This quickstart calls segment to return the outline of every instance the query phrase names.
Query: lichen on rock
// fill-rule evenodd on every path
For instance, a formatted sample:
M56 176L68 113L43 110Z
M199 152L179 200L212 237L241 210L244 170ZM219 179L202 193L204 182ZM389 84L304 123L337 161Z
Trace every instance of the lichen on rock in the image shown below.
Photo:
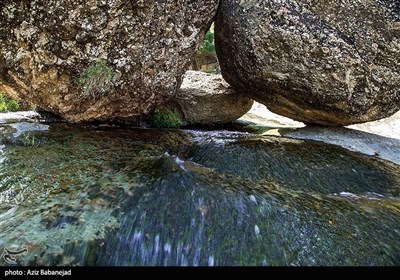
M237 90L245 92L256 100L266 105L269 110L302 122L326 125L346 125L376 120L392 115L400 108L400 11L399 0L354 1L336 0L321 1L317 0L287 0L255 1L222 0L216 22L216 40L217 52L223 77Z
M163 1L93 0L89 1L61 0L18 1L4 0L0 4L0 90L15 98L36 106L40 109L58 114L73 122L98 120L103 121L134 118L148 112L152 108L175 94L181 83L182 76L189 65L192 57L201 43L204 35L215 15L219 0L186 1ZM87 77L90 72L97 74L94 78ZM103 73L94 71L99 65Z

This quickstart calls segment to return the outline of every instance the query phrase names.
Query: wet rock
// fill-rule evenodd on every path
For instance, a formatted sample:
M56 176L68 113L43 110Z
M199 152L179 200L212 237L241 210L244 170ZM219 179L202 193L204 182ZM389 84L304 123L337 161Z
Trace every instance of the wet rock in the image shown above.
M400 140L381 136L370 133L352 129L340 127L331 128L321 127L307 127L294 130L296 131L283 132L284 136L287 137L299 139L305 139L325 142L326 143L340 146L352 151L384 159L400 165Z
M0 5L0 91L40 109L58 114L72 122L100 120L127 119L134 118L149 111L153 107L174 95L181 83L182 75L189 65L191 60L216 12L218 0L184 1L130 1L126 0L77 2L70 0L57 1L51 0L29 1L18 1L4 0Z
M269 111L264 105L254 102L253 108L236 122L243 124L245 129L258 134L280 136L299 139L304 139L324 142L330 144L340 146L346 149L368 155L373 156L400 164L400 111L389 118L382 119L378 121L352 125L345 128L339 127L308 126L304 128L304 124L292 120L275 114Z
M236 93L223 79L221 75L214 75L196 71L187 71L180 89L177 96L173 98L170 102L163 107L168 109L173 112L178 112L182 118L182 124L206 124L225 123L233 121L239 118L251 109L253 102L250 98Z
M23 121L41 119L42 117L38 112L32 111L19 111L17 112L12 112L0 113L0 123L12 122L13 120L18 121Z
M222 0L216 22L216 38L217 52L223 77L237 90L245 93L264 104L272 111L299 121L327 125L346 125L370 121L390 116L399 110L400 98L400 24L400 8L398 0L350 1L285 0L257 1Z

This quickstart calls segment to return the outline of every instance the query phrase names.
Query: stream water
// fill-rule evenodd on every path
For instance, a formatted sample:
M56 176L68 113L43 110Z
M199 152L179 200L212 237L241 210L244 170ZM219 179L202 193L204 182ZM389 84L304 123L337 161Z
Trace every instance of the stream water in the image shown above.
M297 140L231 131L124 129L92 126L82 127L63 124L48 125L21 122L0 125L1 142L0 165L0 254L6 248L12 250L28 248L27 252L17 256L17 265L206 265L400 265L400 166L381 160L351 152L335 146L309 141ZM1 259L0 265L13 265Z

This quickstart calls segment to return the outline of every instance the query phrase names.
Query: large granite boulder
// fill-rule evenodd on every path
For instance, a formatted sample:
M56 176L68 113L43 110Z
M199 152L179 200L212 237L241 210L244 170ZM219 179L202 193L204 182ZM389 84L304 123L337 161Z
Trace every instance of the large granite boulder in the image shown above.
M216 13L219 0L201 0L197 1L179 0L158 1L154 0L145 1L117 0L112 1L100 0L95 1L55 0L22 1L2 0L0 6L0 91L39 108L58 114L73 122L98 120L129 119L143 114L175 94L181 83L182 77Z
M221 0L216 26L216 40L217 52L223 77L238 91L245 92L256 100L264 104L273 112L300 121L325 125L346 125L375 120L390 116L400 109L400 2L395 0L348 1L342 0L272 0L268 1L260 0L249 1L231 0Z
M215 75L197 71L187 71L185 75L180 89L177 95L168 102L159 107L153 116L159 119L177 119L169 124L166 122L160 122L161 126L172 126L198 124L212 124L227 123L236 120L248 112L252 108L253 100L233 90L230 85L225 82L221 75Z

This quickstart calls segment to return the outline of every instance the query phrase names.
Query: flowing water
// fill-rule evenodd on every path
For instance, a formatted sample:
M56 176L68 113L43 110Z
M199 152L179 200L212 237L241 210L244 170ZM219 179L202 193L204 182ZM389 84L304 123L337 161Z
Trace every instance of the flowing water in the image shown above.
M0 250L28 248L28 252L18 256L17 265L258 265L400 265L400 166L351 152L338 147L315 142L263 136L233 131L222 131L127 129L89 126L81 127L64 124L45 125L20 122L1 125L0 182ZM0 265L11 265L1 260Z

